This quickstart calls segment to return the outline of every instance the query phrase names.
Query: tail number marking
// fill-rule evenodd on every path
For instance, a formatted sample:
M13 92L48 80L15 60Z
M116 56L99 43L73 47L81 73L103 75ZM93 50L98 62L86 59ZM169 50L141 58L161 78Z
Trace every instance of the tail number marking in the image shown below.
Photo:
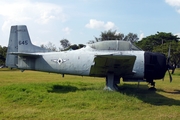
M20 45L28 45L28 40L23 40L21 41L20 39L19 44Z

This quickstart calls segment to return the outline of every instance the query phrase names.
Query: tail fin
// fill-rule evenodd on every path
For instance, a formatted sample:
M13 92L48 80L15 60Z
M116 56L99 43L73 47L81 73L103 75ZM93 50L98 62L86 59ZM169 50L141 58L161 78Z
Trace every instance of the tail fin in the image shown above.
M6 58L6 66L14 68L16 68L18 63L18 55L13 55L9 53L30 53L45 52L49 52L49 50L33 45L31 42L27 28L25 25L18 25L16 26L11 26L9 41L7 53Z

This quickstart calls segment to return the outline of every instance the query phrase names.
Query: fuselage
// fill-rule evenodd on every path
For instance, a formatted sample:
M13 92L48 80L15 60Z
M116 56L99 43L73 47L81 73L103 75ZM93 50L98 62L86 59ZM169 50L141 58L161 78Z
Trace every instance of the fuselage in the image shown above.
M135 55L136 57L135 64L134 62L133 70L134 74L130 75L127 75L126 77L142 79L144 78L144 51L128 51L108 50L97 50L92 48L88 46L85 47L78 50L65 51L59 52L35 53L41 56L37 58L33 61L32 59L20 60L23 62L18 64L18 68L23 70L28 69L40 71L50 72L64 74L68 74L84 76L92 76L90 73L91 69L91 65L92 67L94 64L94 60L97 55L114 55L118 56L127 55Z

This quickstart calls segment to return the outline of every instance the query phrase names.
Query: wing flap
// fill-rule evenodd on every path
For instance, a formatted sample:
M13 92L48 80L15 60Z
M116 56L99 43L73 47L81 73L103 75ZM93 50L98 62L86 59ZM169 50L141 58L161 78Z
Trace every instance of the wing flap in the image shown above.
M99 76L101 77L106 76L108 72L113 73L116 75L121 76L129 74L133 74L132 68L133 70L134 63L136 59L136 56L132 55L97 55L94 60L95 64L92 66L91 67L90 75L95 76Z

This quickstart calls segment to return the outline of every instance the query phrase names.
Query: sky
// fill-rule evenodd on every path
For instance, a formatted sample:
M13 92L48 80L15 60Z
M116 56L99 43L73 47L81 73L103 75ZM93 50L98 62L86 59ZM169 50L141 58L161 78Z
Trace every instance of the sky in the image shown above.
M85 44L91 40L95 40L95 37L99 37L102 32L109 30L116 30L117 33L122 33L126 35L130 32L137 34L140 40L144 37L155 34L158 32L169 32L180 37L180 0L0 0L0 46L7 46L9 41L10 27L13 25L25 25L27 26L32 43L39 46L43 44L46 45L50 42L58 47L60 46L60 40L65 39L69 40L71 44Z

